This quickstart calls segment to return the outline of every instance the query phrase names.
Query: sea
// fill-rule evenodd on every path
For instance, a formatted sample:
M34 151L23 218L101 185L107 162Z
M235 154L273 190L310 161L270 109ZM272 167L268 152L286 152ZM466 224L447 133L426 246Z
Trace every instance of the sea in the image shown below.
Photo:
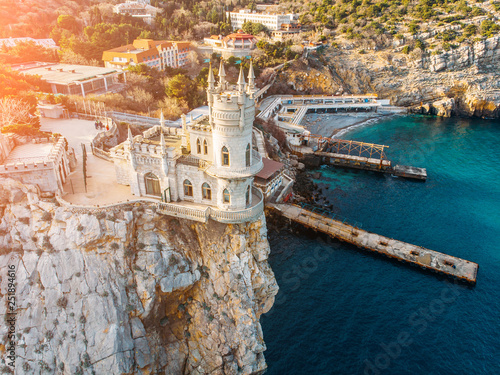
M415 116L398 116L387 120L355 128L343 134L341 138L387 145L386 155L393 163L427 168L428 179L424 183L372 172L342 169L329 166L320 167L321 176L315 181L322 190L325 205L333 212L369 231L479 263L477 284L473 286L380 256L310 231L300 231L295 228L269 232L271 251L269 260L280 288L273 308L261 317L268 367L267 375L340 374L412 374L500 374L500 121L488 120Z

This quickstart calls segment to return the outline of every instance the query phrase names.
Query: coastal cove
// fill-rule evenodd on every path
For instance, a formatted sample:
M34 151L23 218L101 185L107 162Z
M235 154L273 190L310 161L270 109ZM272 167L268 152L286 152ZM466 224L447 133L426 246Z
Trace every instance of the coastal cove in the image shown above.
M312 232L270 231L271 252L269 260L280 288L274 307L261 318L267 350L265 354L269 368L266 374L455 374L464 373L487 374L500 373L500 339L497 334L499 327L500 292L496 288L499 283L500 251L496 242L500 232L500 188L497 183L500 170L495 153L500 142L500 122L487 120L414 116L397 116L349 129L341 138L390 145L386 155L395 163L427 168L428 178L427 182L416 182L370 172L323 167L318 169L322 176L315 181L334 212L346 217L348 222L362 223L362 229L479 263L477 285L473 287L378 256Z

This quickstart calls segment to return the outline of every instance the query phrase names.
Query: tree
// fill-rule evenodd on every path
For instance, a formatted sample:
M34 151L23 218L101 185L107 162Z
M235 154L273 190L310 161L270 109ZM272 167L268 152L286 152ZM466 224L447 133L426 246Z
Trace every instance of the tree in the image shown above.
M2 83L0 86L0 98L10 95L13 96L19 95L23 92L34 91L48 91L51 87L38 76L25 75L0 64L0 82Z
M10 132L14 130L13 126L24 125L28 127L32 127L37 130L40 126L38 117L34 113L36 110L36 97L32 96L18 97L9 97L0 98L0 127L2 128L2 132Z
M191 92L195 90L196 88L193 81L188 77L182 74L178 74L168 80L166 87L166 93L168 97L182 99L180 100L185 100L189 102L188 98L190 97Z
M57 27L71 31L73 33L77 33L79 30L79 24L74 16L70 15L62 14L58 16L57 21Z
M33 41L26 41L24 42L20 42L15 46L7 50L6 55L2 59L7 63L19 63L31 61L58 62L58 57L57 52L53 49L46 48L37 44Z

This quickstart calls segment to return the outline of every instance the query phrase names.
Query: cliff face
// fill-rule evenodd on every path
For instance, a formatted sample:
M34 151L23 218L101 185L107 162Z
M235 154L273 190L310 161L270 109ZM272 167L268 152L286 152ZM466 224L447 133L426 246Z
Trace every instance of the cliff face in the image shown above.
M394 106L414 107L415 112L429 112L423 105L428 104L436 109L430 113L449 115L457 115L488 118L498 118L500 114L500 37L494 37L487 40L480 41L471 46L466 46L438 55L427 55L420 53L418 49L408 55L394 51L366 51L362 54L357 51L331 48L315 57L311 57L307 63L300 61L292 63L289 68L278 75L275 92L281 93L310 94L324 93L331 95L376 93L381 98L388 98ZM442 108L444 99L446 106Z
M271 308L278 287L267 261L269 249L264 215L256 222L238 225L226 225L214 222L203 224L156 214L153 206L138 204L122 205L113 210L92 213L71 211L53 202L40 201L33 190L12 180L1 180L0 185L0 259L1 293L6 291L8 265L16 266L17 327L16 374L30 374L43 372L71 374L136 374L248 374L261 372L266 366L263 354L265 348L259 317ZM0 325L0 334L5 338L7 331L6 325ZM1 303L0 313L5 314L6 305ZM6 356L5 347L0 347L2 358Z

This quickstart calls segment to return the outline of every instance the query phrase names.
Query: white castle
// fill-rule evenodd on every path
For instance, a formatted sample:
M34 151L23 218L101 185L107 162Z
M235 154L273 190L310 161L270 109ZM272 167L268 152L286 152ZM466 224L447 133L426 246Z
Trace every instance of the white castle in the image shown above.
M263 213L263 196L261 191L253 186L254 177L263 167L262 156L252 148L252 131L255 114L255 78L252 64L250 67L247 85L241 68L236 87L226 82L224 67L221 61L219 73L219 81L216 85L211 66L209 70L207 94L209 108L209 115L188 124L183 116L182 129L162 126L157 126L133 138L129 129L128 140L115 147L111 151L118 183L130 186L134 195L161 198L163 209L171 212L181 212L195 214L196 210L202 212L216 220L224 222L240 222L254 220Z

